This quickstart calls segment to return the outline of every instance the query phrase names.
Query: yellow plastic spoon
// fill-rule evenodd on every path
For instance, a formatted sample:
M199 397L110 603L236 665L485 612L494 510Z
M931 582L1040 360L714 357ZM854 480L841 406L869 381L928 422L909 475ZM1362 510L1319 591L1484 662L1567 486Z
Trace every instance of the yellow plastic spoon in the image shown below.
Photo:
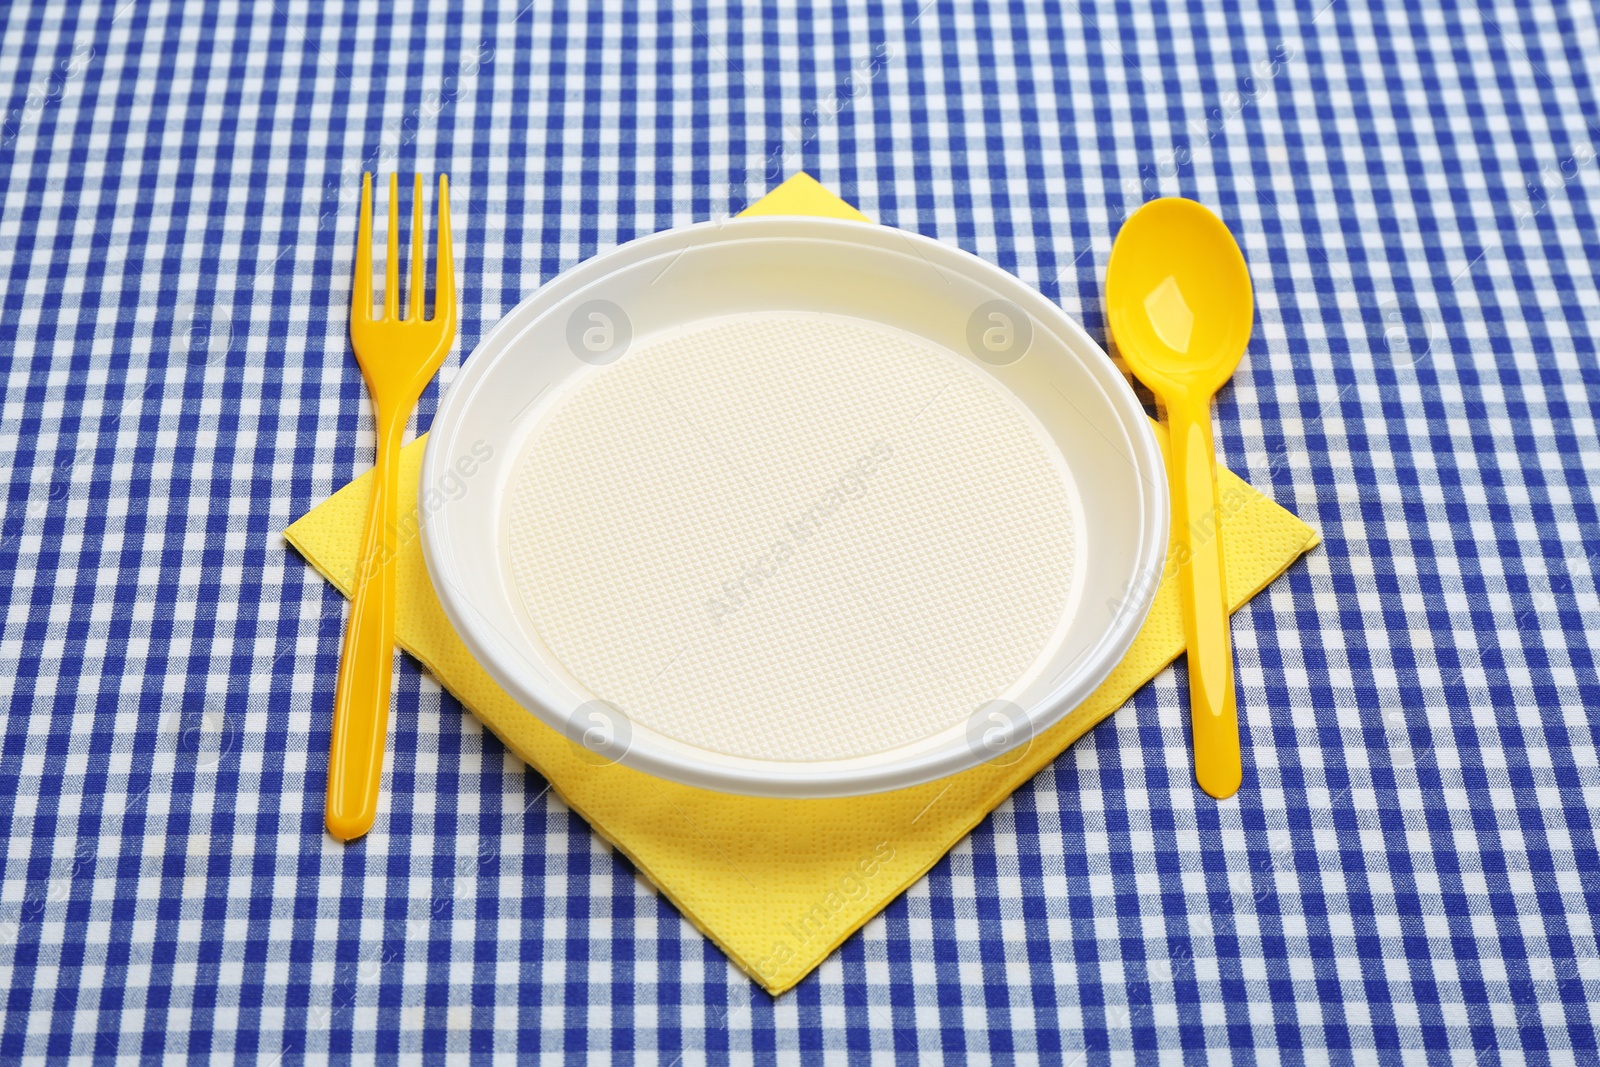
M1183 198L1162 198L1147 203L1126 220L1115 241L1107 270L1106 299L1110 330L1127 365L1165 403L1171 444L1167 456L1172 506L1172 549L1177 558L1188 654L1195 774L1200 787L1219 800L1235 794L1243 776L1236 708L1224 563L1220 536L1210 401L1236 370L1254 325L1252 286L1243 256L1226 225L1203 205Z

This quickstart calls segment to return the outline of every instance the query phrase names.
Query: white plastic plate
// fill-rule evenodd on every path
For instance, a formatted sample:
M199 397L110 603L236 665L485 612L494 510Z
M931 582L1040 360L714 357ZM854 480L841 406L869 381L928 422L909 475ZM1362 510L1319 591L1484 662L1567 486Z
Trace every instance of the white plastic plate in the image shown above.
M598 256L545 285L490 331L449 388L433 424L422 472L420 513L427 566L446 614L480 664L531 714L567 735L581 756L716 790L791 798L851 795L908 787L994 759L1012 760L1097 687L1123 656L1147 613L1165 557L1168 516L1163 460L1144 411L1108 356L1056 306L1000 269L940 242L883 226L825 219L767 217L696 226L646 237Z

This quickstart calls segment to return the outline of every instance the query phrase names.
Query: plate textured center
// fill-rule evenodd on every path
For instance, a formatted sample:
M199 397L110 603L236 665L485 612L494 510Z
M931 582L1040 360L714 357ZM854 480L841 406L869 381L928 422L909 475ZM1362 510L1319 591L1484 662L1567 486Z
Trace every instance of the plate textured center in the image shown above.
M811 761L871 756L957 727L1021 679L1047 650L1068 607L1076 562L1076 521L1065 466L1014 399L979 369L919 338L852 319L806 314L773 314L706 321L647 341L574 387L536 426L519 465L505 531L519 595L545 645L575 679L639 723L701 749L762 760Z

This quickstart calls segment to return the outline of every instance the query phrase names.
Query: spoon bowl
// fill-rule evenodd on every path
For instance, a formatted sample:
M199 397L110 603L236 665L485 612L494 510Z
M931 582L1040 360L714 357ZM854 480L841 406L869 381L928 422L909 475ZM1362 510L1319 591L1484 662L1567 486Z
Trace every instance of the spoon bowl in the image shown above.
M1161 198L1145 204L1126 221L1118 235L1108 266L1106 299L1111 330L1132 372L1160 395L1178 386L1213 394L1230 379L1242 357L1253 327L1253 292L1245 260L1227 226L1200 203L1182 198Z

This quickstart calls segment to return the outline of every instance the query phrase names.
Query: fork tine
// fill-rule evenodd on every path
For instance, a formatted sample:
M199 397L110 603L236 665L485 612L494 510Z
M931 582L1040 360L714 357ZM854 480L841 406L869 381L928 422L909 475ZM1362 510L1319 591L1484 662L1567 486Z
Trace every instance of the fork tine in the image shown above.
M447 175L441 173L439 181L437 229L436 290L434 320L445 320L453 323L455 318L455 278L449 204Z
M416 173L414 180L412 237L412 256L410 272L408 321L420 321L423 317L426 280L423 204L423 179L421 173Z
M372 317L372 250L371 173L364 173L360 216L358 224L358 242L356 253L351 312L353 321L370 321Z
M398 172L391 174L388 209L388 216L385 295L385 319L391 322L399 319L399 247Z

